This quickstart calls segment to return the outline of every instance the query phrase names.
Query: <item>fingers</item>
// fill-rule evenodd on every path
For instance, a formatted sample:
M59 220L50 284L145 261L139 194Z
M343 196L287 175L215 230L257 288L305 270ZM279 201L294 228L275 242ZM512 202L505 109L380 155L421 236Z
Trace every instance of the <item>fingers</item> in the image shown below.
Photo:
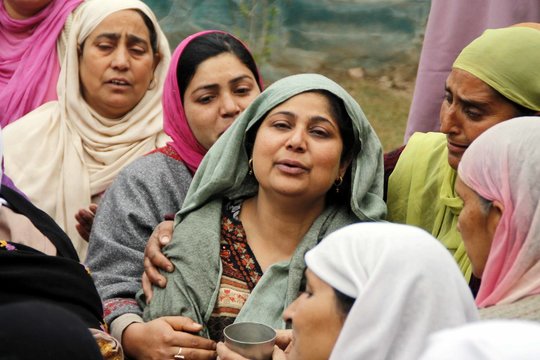
M291 329L287 329L285 330L276 330L277 335L276 336L276 344L279 348L284 349L287 347L292 340L292 331Z
M142 288L146 299L146 303L149 304L150 304L153 294L152 284L145 273L143 273L142 278Z
M286 353L282 350L276 345L275 344L274 349L272 356L272 360L286 360Z
M229 349L223 342L219 342L217 345L216 350L217 350L217 354L220 360L247 360L247 359L235 352Z
M217 355L215 350L207 350L199 349L195 348L183 347L182 348L181 354L178 354L178 346L175 353L171 357L171 359L176 359L197 360L215 360ZM178 356L175 358L175 355L183 355L183 358Z
M88 241L94 219L94 213L86 209L81 209L75 214L75 218L79 224L76 224L76 228L79 234L84 240Z
M168 243L172 235L173 225L173 221L166 221L159 224L154 230L148 241L145 250L144 263L145 273L148 279L152 284L164 288L166 285L166 278L160 274L159 269L170 272L174 270L173 264L162 254L161 249L164 245L164 243Z

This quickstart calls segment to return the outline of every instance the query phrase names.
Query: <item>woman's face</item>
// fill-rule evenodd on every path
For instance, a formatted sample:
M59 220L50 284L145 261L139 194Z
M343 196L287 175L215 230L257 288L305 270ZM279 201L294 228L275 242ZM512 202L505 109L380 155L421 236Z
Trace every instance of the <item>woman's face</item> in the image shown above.
M208 150L227 129L243 110L260 94L260 90L253 74L248 67L241 62L236 56L230 53L222 53L200 63L192 79L185 90L183 104L189 126L199 143Z
M3 0L7 12L11 18L16 19L24 19L32 16L36 14L52 2L52 0Z
M286 351L288 360L300 360L304 359L317 360L328 360L345 321L345 317L341 312L338 306L337 299L333 288L308 269L306 272L307 283L305 292L300 295L284 312L283 316L285 320L291 322L292 326L292 340Z
M108 118L120 118L134 108L144 96L149 87L154 76L154 70L159 60L159 56L154 54L151 47L149 31L141 15L133 10L122 10L114 13L105 18L86 39L79 52L79 71L82 95L88 104L101 115Z
M270 194L303 199L306 204L312 204L324 203L325 195L337 178L345 173L348 163L341 164L340 159L343 149L343 144L338 123L332 114L328 99L322 94L311 92L307 92L295 96L271 110L261 124L256 136L252 157L254 174L259 183L259 194L263 191Z
M440 131L447 134L448 160L451 167L456 169L464 152L472 142L483 132L496 124L518 115L515 107L484 82L466 71L453 68L446 82L445 99L442 104L440 112Z
M463 200L464 206L459 215L457 228L461 234L467 253L472 265L473 272L476 277L481 278L489 255L495 230L500 219L495 215L497 210L493 205L487 210L479 195L462 181L458 176L455 186L456 193Z

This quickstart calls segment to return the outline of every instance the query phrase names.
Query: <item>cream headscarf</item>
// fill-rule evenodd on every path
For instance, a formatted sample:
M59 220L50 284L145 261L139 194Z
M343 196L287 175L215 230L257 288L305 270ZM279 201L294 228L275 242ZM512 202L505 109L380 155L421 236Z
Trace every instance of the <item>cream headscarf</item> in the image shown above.
M438 241L425 231L413 226L379 222L353 224L338 230L328 236L305 256L306 264L310 270L329 285L348 296L356 299L348 315L329 359L357 359L416 360L424 347L428 335L439 330L477 320L478 314L472 295L455 262L448 252Z
M476 301L477 305L481 308L498 304L508 304L528 296L540 293L540 189L539 185L540 169L540 117L521 117L501 123L489 129L476 139L465 152L458 168L458 174L464 183L482 197L490 201L499 200L504 207L499 223L495 231Z
M45 104L27 115L24 119L8 126L5 130L5 170L21 190L27 194L34 204L49 214L66 232L72 240L82 261L85 257L87 244L76 232L74 215L79 209L89 206L92 196L102 193L111 183L120 170L131 161L165 143L167 138L162 129L162 113L161 100L162 88L170 58L168 42L151 10L139 0L87 0L78 10L74 18L67 46L66 55L59 78L58 89L59 100ZM77 48L108 15L126 9L139 9L151 19L158 35L158 47L161 58L154 75L156 84L129 113L119 119L109 119L99 115L85 102L80 92L78 54Z

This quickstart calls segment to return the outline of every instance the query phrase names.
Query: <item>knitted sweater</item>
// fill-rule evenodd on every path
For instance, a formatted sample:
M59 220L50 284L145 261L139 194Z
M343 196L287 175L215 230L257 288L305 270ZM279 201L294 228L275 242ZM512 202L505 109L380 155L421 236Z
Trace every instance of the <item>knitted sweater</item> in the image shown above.
M108 190L100 204L95 218L90 237L87 264L90 269L100 295L104 303L105 319L108 324L120 316L126 314L136 314L139 318L142 313L135 300L135 293L141 289L141 277L144 271L143 263L145 246L154 228L163 220L166 214L176 213L180 209L192 178L190 173L183 163L161 152L154 152L135 161L122 170ZM111 331L114 336L120 336L123 329L137 318L131 317L131 320L116 328L111 325Z

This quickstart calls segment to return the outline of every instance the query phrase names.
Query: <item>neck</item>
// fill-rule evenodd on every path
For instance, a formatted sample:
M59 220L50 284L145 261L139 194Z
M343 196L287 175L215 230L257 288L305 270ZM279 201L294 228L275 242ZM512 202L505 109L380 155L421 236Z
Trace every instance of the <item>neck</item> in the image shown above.
M27 8L15 5L9 0L3 0L3 3L8 15L13 19L18 20L23 20L32 17L38 13L50 3L50 2L40 7L36 8Z
M246 212L242 211L241 216L244 213L247 224L244 224L247 233L249 229L255 229L257 238L269 246L273 247L281 254L283 258L289 258L293 253L318 216L323 212L325 203L324 197L315 201L304 203L298 199L287 199L271 197L267 196L263 191L259 191L258 195L248 200L244 203L243 209L246 208Z

